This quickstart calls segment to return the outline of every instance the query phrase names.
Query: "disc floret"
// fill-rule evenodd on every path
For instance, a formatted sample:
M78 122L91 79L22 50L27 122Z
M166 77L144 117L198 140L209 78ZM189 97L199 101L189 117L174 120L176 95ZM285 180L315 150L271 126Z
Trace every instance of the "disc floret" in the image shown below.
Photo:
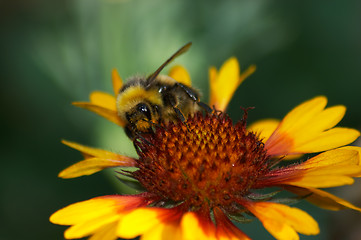
M139 138L135 143L139 154L138 169L133 175L148 191L163 200L179 203L187 210L197 210L203 208L208 208L212 209L217 206L233 212L237 203L247 196L259 177L264 176L269 170L269 158L263 144L256 135L246 130L246 118L235 124L225 113L206 114L198 113L189 118L186 125L181 122L171 123L158 128L154 135Z

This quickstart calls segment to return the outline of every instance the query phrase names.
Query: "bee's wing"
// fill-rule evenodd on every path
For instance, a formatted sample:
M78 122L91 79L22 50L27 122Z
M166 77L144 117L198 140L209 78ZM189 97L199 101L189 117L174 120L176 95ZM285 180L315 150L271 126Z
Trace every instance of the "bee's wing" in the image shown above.
M174 59L184 53L191 47L192 43L193 42L189 42L182 47L176 52L168 59L152 74L146 79L147 85L147 87L151 85L151 84L156 78L163 69L166 66Z

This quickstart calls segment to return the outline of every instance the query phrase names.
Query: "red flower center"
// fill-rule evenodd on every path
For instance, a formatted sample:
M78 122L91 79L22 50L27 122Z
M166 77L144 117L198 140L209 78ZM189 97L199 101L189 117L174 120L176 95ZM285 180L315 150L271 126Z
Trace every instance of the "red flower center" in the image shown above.
M155 133L136 140L135 144L139 155L138 166L139 170L133 173L134 177L146 188L147 192L152 194L163 202L172 202L180 204L188 210L197 210L206 207L210 209L219 206L231 213L239 209L238 201L250 194L250 190L260 177L269 172L269 159L263 144L253 133L246 130L246 120L242 120L234 125L229 117L225 113L204 114L198 113L187 120L186 125L181 122L172 123L158 127Z

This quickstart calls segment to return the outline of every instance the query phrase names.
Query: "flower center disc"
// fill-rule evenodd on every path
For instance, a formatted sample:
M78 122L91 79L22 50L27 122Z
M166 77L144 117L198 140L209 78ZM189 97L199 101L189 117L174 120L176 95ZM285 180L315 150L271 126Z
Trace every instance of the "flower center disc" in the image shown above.
M262 142L252 133L247 131L245 120L234 125L229 117L223 113L204 114L198 113L188 119L185 125L180 121L159 127L154 134L144 136L135 141L139 156L138 169L133 175L148 191L164 201L181 202L189 209L196 209L208 204L210 208L218 206L233 208L230 206L235 204L235 200L246 196L259 177L264 175L269 170L267 153Z

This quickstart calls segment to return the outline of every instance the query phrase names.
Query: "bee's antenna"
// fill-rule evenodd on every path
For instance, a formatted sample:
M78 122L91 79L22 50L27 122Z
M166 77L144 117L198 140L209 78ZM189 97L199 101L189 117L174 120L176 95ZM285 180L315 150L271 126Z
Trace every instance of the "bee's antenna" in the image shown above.
M162 64L157 70L146 79L147 85L148 88L154 80L159 74L163 69L166 66L173 60L177 57L185 52L191 47L192 43L191 41L183 46L175 53Z

